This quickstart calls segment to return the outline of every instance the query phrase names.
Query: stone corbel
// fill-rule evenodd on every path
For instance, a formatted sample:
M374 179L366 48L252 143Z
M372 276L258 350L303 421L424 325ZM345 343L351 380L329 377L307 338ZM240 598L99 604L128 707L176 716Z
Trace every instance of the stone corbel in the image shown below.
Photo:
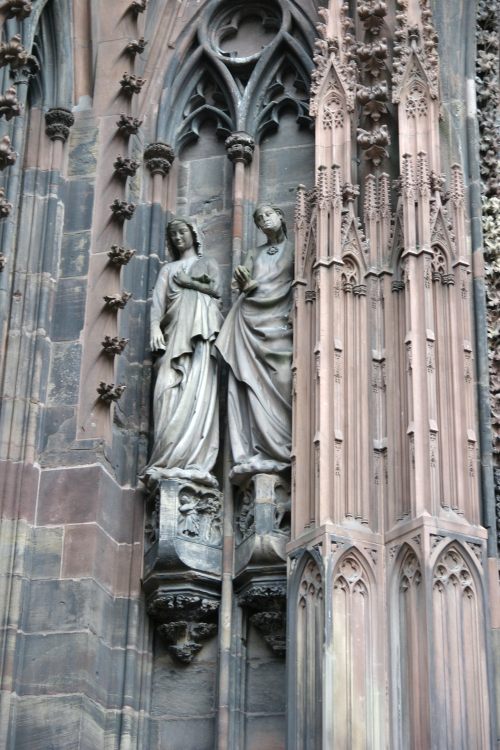
M17 116L20 116L23 108L17 96L17 92L15 88L11 87L4 94L0 96L0 117L4 117L8 121Z
M119 400L126 388L126 385L122 384L116 385L113 383L106 383L102 380L97 388L98 397L100 401L106 404L110 404Z
M186 479L179 478L163 479L148 479L148 492L146 504L144 586L148 612L157 624L158 633L165 641L172 656L185 663L189 663L202 647L202 642L216 633L222 570L222 495L217 489Z
M148 613L156 623L158 633L166 643L168 650L173 657L184 664L189 664L197 653L202 649L203 642L213 636L217 630L217 621L219 606L219 600L200 594L196 589L189 588L174 592L161 587L147 600L147 609Z
M241 591L238 598L238 604L249 612L249 620L261 633L265 641L276 655L282 657L286 656L286 599L287 589L285 576L277 579L258 581L252 583Z
M110 263L119 268L123 266L128 264L132 257L134 256L136 251L133 249L129 249L116 245L112 245L110 249L107 254L109 258Z
M135 175L140 164L137 160L126 157L118 156L115 161L113 165L115 174L124 180Z
M121 200L117 198L113 202L110 206L113 218L118 221L130 220L133 216L136 207L134 203L129 203L125 200Z
M0 170L3 170L12 165L16 162L17 158L17 154L15 150L11 147L11 141L8 135L6 135L0 139Z

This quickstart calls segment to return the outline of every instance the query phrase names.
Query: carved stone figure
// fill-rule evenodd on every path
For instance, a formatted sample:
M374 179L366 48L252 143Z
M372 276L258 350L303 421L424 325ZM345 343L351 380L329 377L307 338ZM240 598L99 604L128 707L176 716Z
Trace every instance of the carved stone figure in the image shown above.
M219 308L219 269L214 260L203 257L197 231L187 219L175 219L167 226L167 244L174 260L166 264L161 270L153 292L151 315L151 347L152 351L165 350L159 361L154 396L154 446L150 461L144 472L145 477L155 479L175 478L190 479L206 485L216 486L217 482L211 472L216 460L219 444L217 381L217 365L213 343L221 325L221 316Z
M235 268L234 279L240 293L221 330L216 345L230 369L228 389L228 418L233 461L232 479L237 483L257 473L282 471L290 467L291 426L291 378L292 332L290 318L292 298L293 264L293 249L287 238L286 227L281 210L268 204L262 204L255 210L254 221L266 236L266 243L248 251L244 264Z

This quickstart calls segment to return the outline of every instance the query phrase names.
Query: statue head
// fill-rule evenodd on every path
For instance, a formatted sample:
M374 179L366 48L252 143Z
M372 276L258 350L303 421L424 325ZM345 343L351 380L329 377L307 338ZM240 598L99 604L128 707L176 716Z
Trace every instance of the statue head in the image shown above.
M263 225L266 221L266 218L272 222L274 213L277 222L279 217L281 224L281 229L286 237L287 235L287 229L283 212L280 208L270 203L261 203L256 208L253 214L254 221L258 228L266 233L265 229Z
M199 233L196 227L189 219L185 219L181 217L176 217L169 222L166 229L166 234L167 246L171 257L175 260L180 260L181 254L172 240L172 230L179 225L183 225L189 229L192 238L195 251L198 256L202 256L201 242Z

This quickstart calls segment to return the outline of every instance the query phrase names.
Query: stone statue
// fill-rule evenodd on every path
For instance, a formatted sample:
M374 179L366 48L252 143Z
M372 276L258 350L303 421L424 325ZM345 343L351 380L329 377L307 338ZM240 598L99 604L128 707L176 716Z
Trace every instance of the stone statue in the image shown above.
M281 210L269 204L262 204L254 211L254 221L266 236L266 243L248 251L244 264L235 268L234 281L240 293L221 329L216 345L230 369L228 389L228 419L233 461L231 477L235 483L241 483L254 474L280 472L290 467L291 433L291 381L292 329L290 319L292 301L293 251L287 238L286 227Z
M150 461L144 472L145 480L186 479L214 487L218 484L211 472L216 461L219 445L217 377L217 363L213 344L222 322L220 310L219 270L216 261L203 257L198 233L188 219L174 219L167 226L167 243L173 260L161 268L153 293L151 313L151 350L165 350L159 360L154 395L154 444Z

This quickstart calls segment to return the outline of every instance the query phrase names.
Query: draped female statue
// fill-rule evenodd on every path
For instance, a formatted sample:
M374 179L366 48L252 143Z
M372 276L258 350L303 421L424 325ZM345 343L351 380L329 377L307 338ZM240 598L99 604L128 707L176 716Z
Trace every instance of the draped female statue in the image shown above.
M293 251L287 238L285 222L281 210L269 204L262 204L254 211L254 221L266 236L266 243L248 251L244 264L235 268L234 279L240 293L220 331L216 346L229 366L228 405L229 430L233 460L232 479L237 483L257 473L271 473L283 471L290 466L291 433L291 379L292 333L290 318L292 301Z
M167 226L167 243L173 260L161 269L153 293L151 313L151 350L165 350L159 360L154 395L154 442L152 455L143 475L148 479L180 478L193 480L206 485L216 486L217 482L212 474L219 446L218 400L217 389L217 364L213 343L221 326L219 278L218 264L213 260L203 257L198 233L188 219L174 219Z

